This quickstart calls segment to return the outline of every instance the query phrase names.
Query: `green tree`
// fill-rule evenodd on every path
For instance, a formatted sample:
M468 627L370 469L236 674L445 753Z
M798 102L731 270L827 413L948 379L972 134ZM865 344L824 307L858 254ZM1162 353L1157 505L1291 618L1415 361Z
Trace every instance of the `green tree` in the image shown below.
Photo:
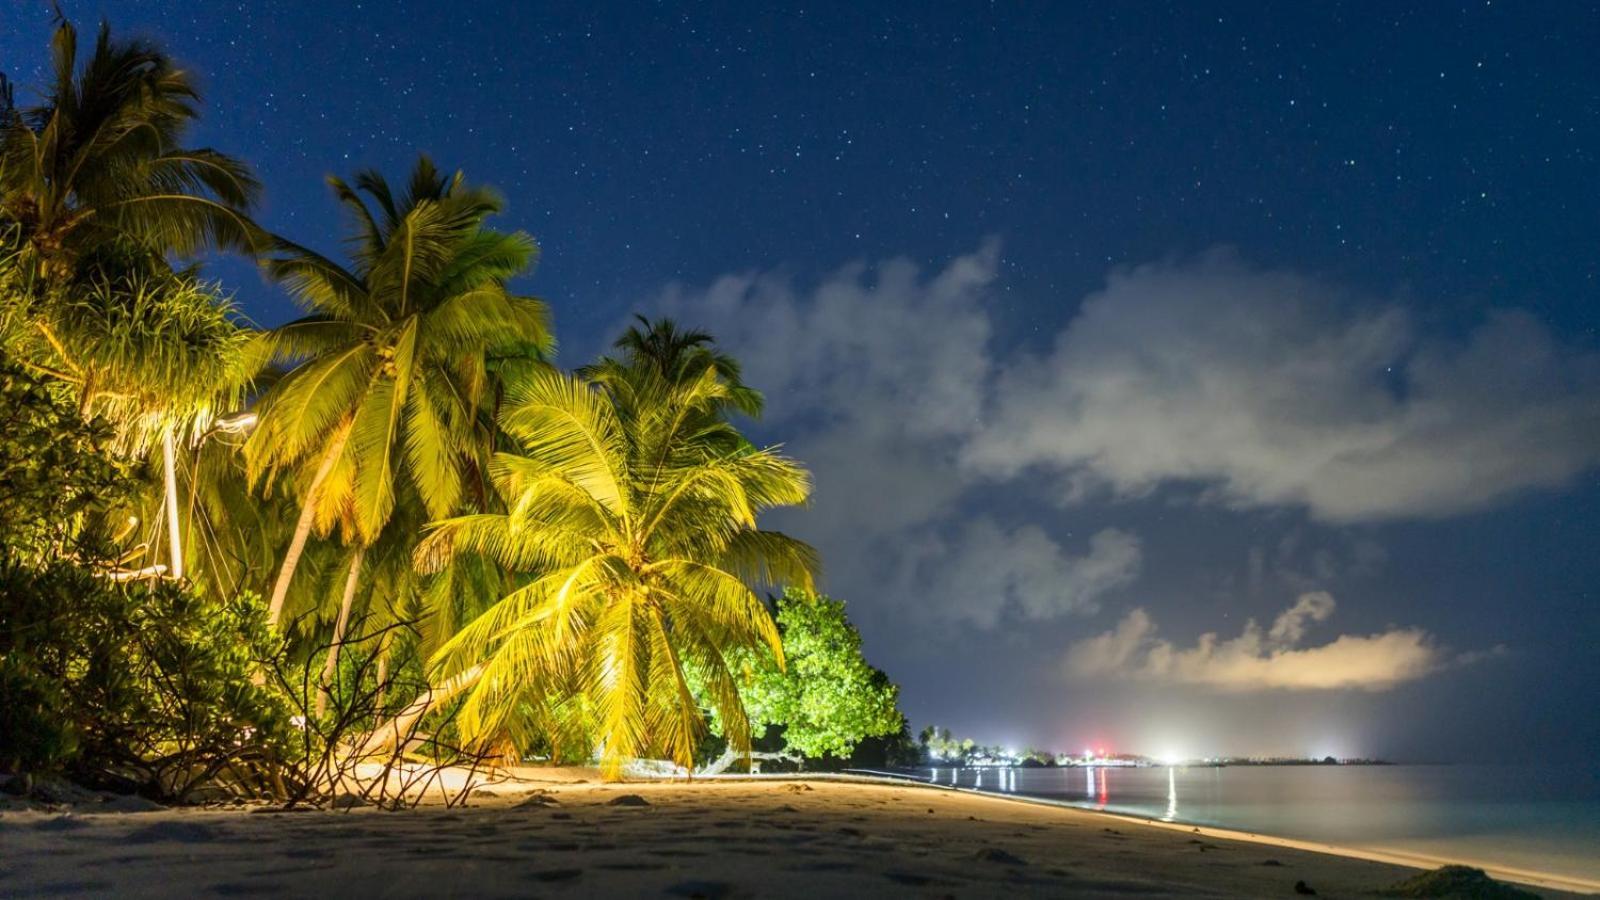
M773 450L752 447L721 415L732 399L730 386L712 367L679 381L645 359L637 359L611 368L598 386L550 371L535 372L510 387L501 423L521 452L497 454L490 472L509 511L445 520L419 547L419 560L431 569L467 554L481 554L528 579L451 639L435 657L435 675L443 684L473 682L458 721L466 739L485 742L520 727L517 718L549 718L548 708L582 694L593 704L605 774L615 778L624 760L656 750L690 767L705 721L684 673L686 662L704 673L709 695L732 745L749 748L749 723L725 653L764 644L780 666L784 657L776 626L753 586L785 582L810 587L815 551L785 534L757 529L756 517L763 509L802 503L810 492L805 470Z
M308 249L282 240L266 266L273 277L287 286L310 314L269 332L266 356L297 365L261 399L259 424L245 447L252 480L269 473L294 479L301 509L269 600L269 622L276 624L309 535L340 529L352 548L370 547L392 516L402 473L431 519L458 513L466 479L483 468L490 437L480 417L489 389L491 355L536 356L553 348L545 303L510 291L507 280L528 271L538 251L528 234L490 231L483 222L502 208L501 200L486 188L468 185L460 173L447 178L422 156L403 192L397 193L377 172L361 172L352 186L335 177L328 182L355 222L350 270ZM352 570L360 570L359 548L352 550Z
M742 654L735 665L740 669L740 693L753 724L781 726L786 750L808 757L848 756L861 741L870 737L885 737L899 732L905 721L897 707L898 689L885 674L869 665L862 656L860 636L845 614L845 602L824 596L812 597L792 587L777 600L777 618L786 665L780 666L776 657L759 649Z

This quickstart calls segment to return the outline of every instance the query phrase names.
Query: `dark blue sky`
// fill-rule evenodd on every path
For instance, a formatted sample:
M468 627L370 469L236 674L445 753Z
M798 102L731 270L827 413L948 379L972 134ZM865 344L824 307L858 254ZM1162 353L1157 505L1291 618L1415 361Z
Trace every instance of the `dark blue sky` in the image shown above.
M874 660L899 680L917 726L934 719L981 739L1072 746L1089 739L1208 752L1344 752L1439 758L1485 756L1512 740L1573 757L1600 752L1597 580L1600 576L1600 176L1600 11L1590 3L1326 4L827 4L777 14L738 4L685 7L603 3L73 2L71 16L153 36L200 74L208 102L200 140L252 160L268 188L262 222L297 241L336 251L340 223L321 179L370 165L399 174L420 150L507 194L505 225L533 232L545 255L528 288L551 302L568 365L589 357L633 310L668 310L724 334L773 396L765 431L816 467L817 506L783 522L824 548L832 589L851 602ZM44 2L0 0L0 66L30 95L50 26ZM292 314L284 296L235 261L212 268L262 325ZM1204 631L1240 639L1250 617L1262 623L1256 643L1184 657ZM1369 656L1294 656L1332 646L1405 657L1374 674ZM1298 677L1354 666L1347 682L1304 684ZM891 259L921 267L898 281Z

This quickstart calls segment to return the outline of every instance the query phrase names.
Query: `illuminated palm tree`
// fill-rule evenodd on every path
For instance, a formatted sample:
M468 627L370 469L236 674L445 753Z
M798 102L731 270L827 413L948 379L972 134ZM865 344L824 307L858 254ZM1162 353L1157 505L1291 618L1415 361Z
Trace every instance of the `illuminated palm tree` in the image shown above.
M606 776L615 778L624 759L657 750L688 767L705 720L683 674L686 661L703 672L731 745L748 751L750 729L723 651L765 644L782 661L778 632L755 587L783 583L810 586L817 559L810 546L780 533L757 529L759 511L806 501L810 476L774 449L756 449L722 418L733 388L710 366L677 380L635 353L629 363L608 364L600 386L550 371L535 372L510 387L501 424L520 452L496 454L489 471L508 512L457 517L440 523L418 549L419 564L429 570L478 554L513 572L525 573L526 581L457 633L433 658L437 685L472 685L457 721L468 741L490 742L509 730L527 730L518 720L581 696L595 708Z
M352 186L334 177L329 184L356 221L351 269L283 240L267 265L272 276L286 285L310 314L265 335L266 356L298 365L262 398L258 426L245 447L252 479L282 475L295 479L301 511L269 600L269 621L276 623L308 537L343 524L347 543L370 547L388 521L395 505L397 480L404 474L431 519L458 513L466 476L484 465L489 448L480 414L490 384L489 360L498 355L537 357L553 348L545 303L510 291L507 280L530 270L538 249L528 234L490 231L482 223L501 208L501 200L487 189L466 184L461 174L444 177L422 156L400 195L378 173L360 172Z
M159 444L162 454L163 507L168 541L167 574L180 580L186 576L177 446L195 446L221 415L238 408L257 366L250 350L252 334L238 321L232 303L193 279L158 272L149 276L130 274L115 278L101 277L58 300L52 325L63 349L58 356L64 381L76 388L84 414L104 416L116 428L121 451L141 458Z
M596 364L579 368L578 376L600 383L613 383L624 389L632 377L632 370L644 367L670 382L688 385L710 370L728 387L728 395L721 403L751 417L759 417L763 409L763 396L742 382L742 368L735 358L715 348L712 334L698 330L681 330L671 318L652 320L636 314L636 324L629 326L612 346L623 351L623 358L604 357Z
M114 40L103 24L91 55L80 65L76 29L63 19L53 35L51 76L42 105L16 110L7 94L0 116L0 246L11 255L13 270L0 303L0 335L22 362L73 386L84 413L109 413L129 449L144 451L157 441L162 445L171 574L182 578L184 565L178 510L176 445L183 434L203 431L215 409L235 399L245 380L242 333L228 305L191 277L172 273L166 257L216 247L252 250L262 237L247 215L260 187L245 165L215 150L185 148L182 138L197 116L198 95L189 76L161 51L140 41Z

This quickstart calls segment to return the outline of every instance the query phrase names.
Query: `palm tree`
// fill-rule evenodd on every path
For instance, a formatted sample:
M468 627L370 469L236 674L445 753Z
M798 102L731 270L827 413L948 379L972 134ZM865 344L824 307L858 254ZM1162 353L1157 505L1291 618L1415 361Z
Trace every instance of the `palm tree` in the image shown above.
M328 183L355 220L351 269L303 247L281 240L267 265L270 275L286 285L310 314L265 335L266 356L298 365L262 398L259 425L245 447L252 480L283 473L295 479L302 507L269 600L269 621L277 622L300 556L313 529L324 534L342 523L349 544L371 546L393 513L398 478L403 471L432 519L458 513L466 477L484 464L489 449L480 413L490 383L490 357L497 355L541 356L553 348L544 302L510 292L507 280L529 270L538 249L528 234L494 232L482 224L503 205L490 190L466 184L460 172L447 179L425 155L417 162L405 192L397 194L379 174L358 173L353 186L335 177Z
M742 368L735 358L715 348L713 335L701 330L681 330L673 319L667 318L652 320L636 314L636 324L629 326L612 346L624 352L622 358L604 357L596 364L579 368L576 373L587 380L624 386L632 379L633 370L643 367L665 380L678 384L692 383L710 369L728 387L728 395L722 404L755 419L762 414L764 403L762 394L742 382Z
M723 652L732 648L765 645L782 661L778 630L754 588L765 583L810 585L817 559L811 547L784 534L757 529L756 516L762 509L804 503L810 490L808 473L775 450L752 447L721 415L734 390L711 366L679 381L635 353L630 363L609 364L599 386L551 371L536 372L510 387L501 425L521 452L496 454L489 471L509 511L456 517L438 524L418 549L419 564L432 571L464 556L483 555L527 580L454 636L434 657L434 679L442 686L473 682L457 721L466 739L480 744L527 727L526 720L580 695L595 704L606 777L616 777L624 760L654 749L689 767L705 720L683 674L686 663L703 672L730 743L744 752L749 748L749 726Z
M53 34L51 79L43 103L0 118L0 218L18 225L34 274L56 284L79 275L81 259L114 247L116 251L160 259L170 252L189 254L208 247L254 250L262 234L247 216L260 188L247 166L216 150L185 148L182 139L197 116L199 95L190 76L159 49L138 40L114 40L103 24L90 57L80 67L77 30L63 18Z
M0 116L0 239L16 267L0 307L0 333L26 365L74 386L84 413L110 412L129 448L147 450L153 436L162 446L171 575L182 578L184 567L176 476L178 437L204 429L206 416L240 389L249 372L241 372L241 332L228 306L190 276L173 274L165 257L215 247L252 250L262 234L247 216L260 187L245 165L215 150L184 148L183 137L197 116L198 94L189 76L159 50L140 41L114 40L103 24L91 55L80 67L76 28L62 18L52 39L52 73L43 104L18 110L7 95Z

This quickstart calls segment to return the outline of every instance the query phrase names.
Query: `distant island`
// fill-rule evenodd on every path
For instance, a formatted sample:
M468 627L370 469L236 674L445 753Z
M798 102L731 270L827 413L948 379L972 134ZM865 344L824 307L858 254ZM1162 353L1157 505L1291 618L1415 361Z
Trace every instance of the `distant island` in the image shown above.
M1087 748L1078 754L1064 753L1027 748L1018 750L1001 746L985 746L968 739L954 739L949 730L930 725L919 733L917 740L923 764L936 767L1131 767L1178 766L1201 767L1256 766L1393 765L1389 761L1372 758L1233 756L1197 757L1160 757Z

